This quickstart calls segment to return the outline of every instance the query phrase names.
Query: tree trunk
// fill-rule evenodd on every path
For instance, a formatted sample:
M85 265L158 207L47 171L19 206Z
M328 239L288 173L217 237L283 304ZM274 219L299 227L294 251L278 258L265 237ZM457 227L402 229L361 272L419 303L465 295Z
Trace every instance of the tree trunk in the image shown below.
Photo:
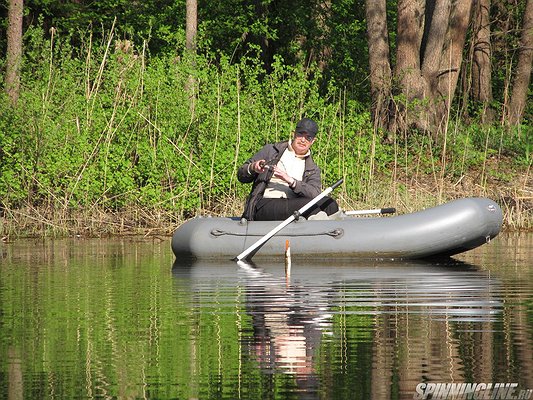
M474 36L472 67L472 82L471 91L473 100L482 103L482 112L481 117L483 123L491 123L494 117L494 111L489 107L493 99L492 92L491 63L491 55L490 22L489 16L490 4L490 0L476 0L474 13L475 17L473 32Z
M472 1L455 0L451 13L450 18L446 43L440 58L440 67L437 84L437 93L436 97L439 102L436 108L436 121L440 130L446 126L447 118L455 92L461 67L463 56L462 56L470 19L472 6Z
M22 29L23 7L23 0L9 0L8 22L7 39L7 54L6 67L5 90L10 99L11 102L14 106L17 102L20 94L20 70L22 54Z
M451 9L451 0L441 0L435 3L435 0L427 2L424 29L424 35L422 43L423 64L421 68L423 76L430 81L435 81L438 77L439 72L441 55L444 47Z
M188 50L195 51L196 49L197 21L197 0L186 0L186 49Z
M424 29L425 0L398 0L397 48L396 63L394 71L394 80L397 87L395 91L403 97L401 102L396 104L396 111L393 116L394 120L390 125L393 129L404 129L411 127L425 131L430 129L426 115L425 105L421 104L429 93L429 87L421 72L421 47Z
M186 0L186 50L190 52L194 55L196 54L197 19L197 0ZM195 117L196 84L196 80L194 75L190 74L185 84L184 90L189 95L189 107L191 115L191 121L193 121ZM191 61L193 68L195 65L194 56Z
M332 4L331 0L323 0L318 2L314 8L314 19L317 27L317 31L319 34L319 38L320 47L317 55L318 63L318 67L322 72L327 69L329 60L331 59L333 52L332 48L327 42L327 38L333 34L328 24L328 20L330 20L332 15Z
M509 111L509 123L513 125L519 124L522 119L526 104L529 85L533 61L533 0L527 0L523 20L522 33L520 43L520 48L514 81Z
M366 0L367 23L369 46L370 73L374 123L381 127L386 125L390 133L394 133L399 129L413 128L436 135L446 128L449 107L454 95L461 66L462 56L471 10L471 1L455 0L398 0L396 62L392 79L393 85L392 90L390 84L390 71L388 42L385 12L385 1ZM381 97L387 95L391 105ZM381 120L388 118L387 125Z
M375 127L379 129L388 128L389 116L389 105L391 93L391 88L392 76L390 64L389 43L386 14L386 0L366 0L366 8L367 30L369 53L370 78L372 105L371 112Z
M441 72L441 66L443 57L445 57L445 49L447 38L447 33L450 33L450 20L452 9L452 5L451 0L432 0L427 2L424 31L424 35L422 46L423 61L421 66L422 76L427 85L427 91L425 95L426 104L425 111L427 111L420 116L424 118L424 128L436 135L442 127L445 117L443 111L439 105L441 95L439 92L439 81L442 77Z

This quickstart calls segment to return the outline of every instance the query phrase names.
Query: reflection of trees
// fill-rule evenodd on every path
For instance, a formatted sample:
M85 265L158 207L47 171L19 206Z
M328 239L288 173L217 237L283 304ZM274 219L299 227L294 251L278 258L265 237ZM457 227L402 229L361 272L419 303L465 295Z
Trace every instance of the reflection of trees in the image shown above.
M528 267L533 259L533 234L523 232L516 232L501 235L489 246L484 249L476 249L460 256L464 261L480 262L494 275L505 281L502 291L497 297L503 302L502 313L502 318L489 325L489 334L483 333L483 339L485 346L481 349L477 347L473 350L487 358L487 370L490 370L490 359L498 372L494 374L493 379L500 381L508 381L513 377L520 376L520 385L524 388L533 388L533 285L533 269Z
M533 388L533 330L532 269L524 267L531 258L533 235L527 241L499 239L479 252L472 252L472 262L479 258L484 268L452 268L423 264L359 266L325 265L293 265L292 281L287 286L282 266L264 267L271 277L242 276L235 263L211 265L196 263L187 270L178 265L170 274L167 257L158 258L152 247L132 252L129 243L113 247L45 247L39 264L34 264L35 246L23 253L10 246L0 268L0 372L0 398L69 396L78 397L214 398L221 393L232 398L265 398L281 392L304 397L374 399L411 397L418 382L519 382L521 388ZM429 287L436 274L444 279Z
M520 377L520 388L532 387L530 375L521 374L520 370L531 371L532 357L530 331L527 319L528 306L518 308L506 303L506 289L510 291L509 301L518 299L514 293L488 272L465 265L450 266L426 265L422 263L397 267L355 268L351 274L344 268L338 281L327 273L316 278L296 279L297 284L286 286L281 273L277 283L254 276L247 284L246 309L253 319L254 338L247 344L258 361L264 373L271 374L282 372L305 379L312 394L318 391L329 398L351 394L353 398L412 398L417 384L421 382L465 383L470 382L514 382ZM330 315L325 326L313 325L313 335L309 335L310 322L322 316ZM318 285L323 290L320 296L312 292ZM527 294L517 300L527 305ZM332 265L323 270L336 271Z
M444 321L444 330L442 322L413 316L409 314L380 314L375 318L376 324L373 346L372 385L376 390L372 392L372 399L391 398L391 393L395 390L391 382L398 382L398 391L401 398L412 398L416 385L421 382L519 382L519 388L533 388L531 376L533 353L531 349L531 338L527 339L527 334L531 332L531 327L516 326L504 316L504 321L461 323L454 321ZM520 312L515 317L520 318Z
M343 295L338 298L345 302L339 311L352 317L359 312L372 314L372 336L370 340L370 390L362 385L356 389L362 398L395 398L405 396L412 398L416 385L421 381L444 382L465 382L469 373L480 371L491 371L494 360L489 352L475 351L483 356L478 360L466 353L471 350L461 344L472 333L475 346L482 348L493 338L489 327L493 318L493 308L498 308L498 304L493 303L493 283L482 274L461 269L440 270L438 266L426 268L414 265L412 270L376 269L376 274L361 278L361 282L344 282ZM364 360L365 347L356 341L346 345L350 348L346 353ZM350 370L352 360L342 357L346 365L343 369ZM350 376L364 377L364 373Z
M21 400L24 398L23 383L23 378L20 355L19 355L17 350L13 347L9 347L8 352L8 359L7 357L8 365L8 383L7 400Z
M533 357L531 332L532 324L527 322L527 311L525 307L517 308L505 303L505 293L503 293L502 313L496 316L490 314L481 318L477 315L458 319L453 310L444 308L444 314L438 318L426 318L436 310L424 306L418 313L413 313L413 305L406 305L399 307L390 307L375 317L375 331L373 341L372 387L377 389L371 393L373 399L396 398L393 392L397 391L399 398L412 398L416 385L421 382L445 382L449 383L478 382L518 382L520 388L533 388L531 376ZM490 283L482 293L488 302L479 308L489 311L495 301L502 293L491 293L494 289ZM398 382L396 389L391 382ZM511 296L516 301L516 293Z

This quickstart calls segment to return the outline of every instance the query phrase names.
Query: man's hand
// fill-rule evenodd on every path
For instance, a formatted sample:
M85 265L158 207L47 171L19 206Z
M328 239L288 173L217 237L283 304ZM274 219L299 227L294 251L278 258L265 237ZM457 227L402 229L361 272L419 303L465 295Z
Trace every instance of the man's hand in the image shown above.
M274 172L273 176L285 181L291 188L295 181L296 180L289 175L288 175L286 171L276 166L274 166Z
M269 167L264 159L253 162L251 165L251 170L257 173L262 173Z

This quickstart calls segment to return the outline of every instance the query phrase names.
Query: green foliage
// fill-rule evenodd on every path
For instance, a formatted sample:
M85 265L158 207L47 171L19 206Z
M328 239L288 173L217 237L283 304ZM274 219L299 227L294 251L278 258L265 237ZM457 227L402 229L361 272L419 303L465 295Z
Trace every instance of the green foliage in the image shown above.
M293 66L317 63L320 71L320 95L327 96L331 84L346 91L349 98L362 102L369 108L370 100L365 4L363 0L296 0L288 1L272 0L250 1L198 1L198 51L217 64L221 57L229 58L232 63L239 63L253 53L266 73L270 73L276 56L281 56L285 64ZM73 1L27 0L24 4L24 32L36 27L42 28L42 34L49 38L53 33L68 37L76 48L87 44L82 33L93 33L95 38L100 38L114 26L116 38L129 38L139 49L146 45L145 54L164 58L174 51L182 52L184 48L186 1L182 0L149 0L133 2L124 0L81 0ZM519 43L526 0L507 2L499 0L491 3L490 16L491 23L492 83L495 111L503 115L508 105L509 93L520 47ZM478 107L469 99L471 47L467 44L464 55L465 66L456 97L465 101L460 111L475 118ZM395 65L396 25L398 9L398 1L387 1L387 18L391 65ZM7 25L7 1L0 9L0 29L5 32ZM524 123L530 124L533 114L533 102L529 101L524 112ZM0 35L0 54L5 54L6 38Z
M368 99L366 30L364 22L364 2L360 0L334 0L328 8L319 0L296 0L289 2L274 0L265 0L258 2L229 0L221 2L198 2L198 43L200 51L206 56L223 55L237 62L248 56L250 49L257 47L261 49L258 56L267 72L271 72L271 65L276 55L281 55L287 64L293 65L320 62L326 78L321 84L324 89L329 80L334 80L341 87L347 87L353 96L359 100ZM182 51L184 47L185 15L185 0L150 0L134 2L124 0L72 1L27 0L24 5L26 14L24 31L36 26L42 27L45 35L49 38L54 30L64 37L70 35L71 42L77 47L82 45L78 32L91 32L98 38L115 26L116 37L121 38L127 37L139 47L146 39L149 53L160 56L176 49ZM0 41L0 49L5 51L6 43L4 37ZM0 10L0 16L7 17L7 8Z
M389 176L395 165L407 168L415 163L430 172L440 157L425 136L411 135L404 150L381 142L382 135L373 129L366 104L353 99L348 88L341 88L332 81L324 88L324 75L318 63L289 63L280 55L273 55L268 72L261 60L261 47L252 46L237 60L222 53L176 54L175 50L151 56L146 41L139 43L125 39L119 40L109 31L102 35L57 32L49 39L40 27L26 30L20 101L14 109L4 94L0 98L0 196L4 208L16 208L29 204L63 210L80 207L89 208L95 206L110 210L120 210L134 205L169 210L188 217L202 209L212 209L231 198L244 199L250 187L237 183L236 168L265 143L288 139L297 120L303 116L316 119L320 127L318 141L313 149L316 160L323 169L323 183L328 184L345 176L344 190L353 198L362 195L376 175ZM522 166L531 164L531 129L512 132L466 127L451 135L447 152L451 159L451 173L482 162L489 154L511 152Z
M338 87L344 87L348 89L350 98L368 102L370 93L368 78L368 42L366 28L365 3L361 0L339 0L331 2L331 14L327 20L327 30L330 34L324 35L324 45L329 51L325 69L326 82L334 81Z
M477 125L472 125L467 127L463 126L459 129L459 133L455 135L451 150L455 157L463 160L463 164L467 167L470 167L482 164L486 159L495 156L500 156L511 158L516 166L526 166L530 165L530 145L533 141L533 131L526 127L516 127L512 128Z

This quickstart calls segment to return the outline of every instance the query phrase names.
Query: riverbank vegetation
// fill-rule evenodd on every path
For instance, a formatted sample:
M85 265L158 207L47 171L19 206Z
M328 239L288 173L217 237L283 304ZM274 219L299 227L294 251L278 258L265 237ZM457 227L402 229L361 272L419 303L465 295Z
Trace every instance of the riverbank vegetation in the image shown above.
M313 150L317 163L322 167L324 186L344 176L344 184L334 192L343 208L396 207L399 213L414 211L459 197L486 196L495 199L503 207L507 229L533 229L533 138L531 101L527 106L519 123L509 123L505 86L511 81L513 62L494 79L495 94L489 105L491 118L487 123L487 105L470 99L466 78L447 114L446 122L436 130L423 128L419 118L425 101L394 94L393 101L402 112L403 121L416 120L416 124L399 123L393 132L380 124L370 97L371 90L363 72L368 59L353 61L349 71L336 76L317 59L288 56L289 50L272 55L265 63L265 49L251 42L238 44L238 54L215 49L205 35L193 52L183 49L183 37L172 31L155 39L125 33L114 19L107 29L83 31L48 29L42 19L25 29L23 59L16 103L7 91L0 96L0 233L3 237L124 234L169 235L182 221L199 214L240 215L249 187L236 181L236 168L265 143L289 138L297 120L304 115L318 121L321 130ZM355 55L369 50L361 44ZM350 85L344 78L352 76ZM461 70L466 74L470 64Z

